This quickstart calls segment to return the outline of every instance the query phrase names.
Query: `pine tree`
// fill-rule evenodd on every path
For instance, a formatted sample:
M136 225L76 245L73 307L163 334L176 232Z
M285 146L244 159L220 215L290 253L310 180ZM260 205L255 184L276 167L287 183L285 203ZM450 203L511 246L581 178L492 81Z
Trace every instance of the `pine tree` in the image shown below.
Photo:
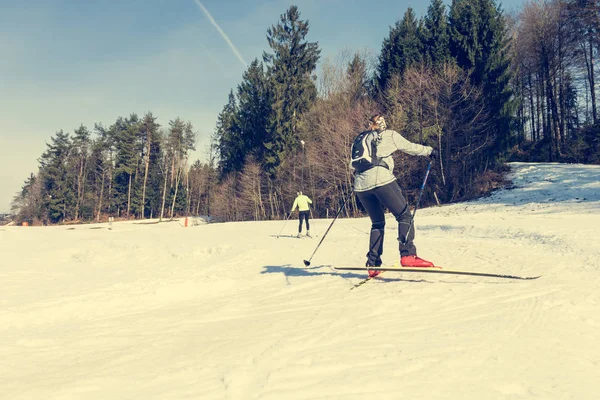
M352 100L355 101L366 98L369 93L369 81L367 75L367 65L365 59L358 54L355 54L348 66L346 73L347 80L349 85L348 89Z
M223 177L233 171L239 171L243 168L245 157L244 144L241 139L239 117L238 119L239 111L238 106L232 90L228 97L228 102L218 116L214 140L218 155L218 165L221 177Z
M187 187L183 183L183 177L185 173L189 152L195 149L195 135L191 122L184 122L181 118L177 118L169 122L169 128L168 141L171 154L171 165L173 200L172 198L170 216L172 219L175 215L175 207L179 211L187 210L188 198ZM178 196L181 190L186 190L183 196Z
M436 68L440 67L446 62L450 60L448 23L444 5L442 0L432 0L427 10L427 14L424 18L423 23L422 37L424 49L424 56L426 63Z
M163 172L161 169L161 161L163 158L164 153L163 144L163 133L159 127L150 139L150 145L151 151L149 157L149 166L147 187L146 194L146 206L149 210L150 217L155 217L160 214L162 189L162 182L165 180Z
M96 221L100 221L103 212L110 213L114 213L113 204L114 204L113 193L113 179L115 147L115 138L113 130L104 128L102 124L96 124L94 129L97 136L92 145L90 165L91 173L91 179L93 183L96 202L94 207L95 211Z
M138 133L139 131L139 120L137 114L133 114L127 119L119 117L111 129L115 138L116 150L114 178L117 205L119 215L124 213L128 218L132 211L132 205L137 209L138 204L135 197L136 189L134 186L134 175L136 174L141 151L139 149L140 145ZM131 204L134 199L135 204Z
M238 118L240 133L243 144L242 155L253 154L256 160L262 161L265 149L263 144L265 140L269 124L272 96L269 82L263 69L263 64L255 59L244 74L242 83L238 87L237 91L238 107Z
M68 209L72 204L75 196L72 190L69 186L66 166L70 155L72 143L69 134L65 133L61 130L54 135L51 139L51 143L47 145L48 149L44 152L39 160L40 164L40 176L42 180L42 200L43 208L47 210L47 215L45 216L49 222L55 223L63 221L68 217Z
M452 57L456 60L458 66L467 71L473 70L478 63L482 60L480 31L482 27L479 10L479 4L482 0L453 0L450 10L449 16L450 30L450 49ZM475 75L473 81L476 84L481 82L481 76Z
M496 146L491 150L498 154L504 152L510 144L512 116L514 105L511 101L512 92L510 88L510 59L508 53L508 41L506 24L501 8L495 4L495 0L454 0L450 10L450 45L451 53L459 66L470 73L471 81L474 85L483 87L487 105L491 116Z
M144 175L142 189L141 212L141 217L144 218L146 214L145 212L146 208L146 193L149 173L152 160L152 153L157 151L157 143L156 136L160 127L152 113L147 113L141 122L140 129L142 144L141 148L142 150L142 157L144 165Z
M377 68L377 75L376 79L378 92L383 93L387 88L391 79L393 74L398 74L400 70L400 57L397 57L400 51L398 46L400 29L399 27L400 23L398 20L393 27L391 27L388 37L384 39Z
M73 132L72 146L73 150L71 157L71 169L70 174L73 174L75 178L74 181L75 185L76 201L74 215L74 219L79 219L80 215L80 209L84 206L87 177L88 161L91 143L90 131L84 126L82 125Z
M408 68L422 62L423 45L422 40L419 34L419 30L420 23L416 18L413 9L409 7L406 12L400 26L400 47L403 59L402 73Z
M267 30L267 39L273 53L264 53L263 58L268 66L268 72L273 84L273 99L271 121L271 127L265 140L265 156L263 160L263 165L270 174L274 175L276 169L289 152L294 150L300 143L297 135L300 118L305 113L316 98L317 92L312 76L320 56L320 50L317 42L306 42L309 22L300 20L300 14L296 6L291 6L280 18L280 22Z
M406 69L423 61L423 44L419 32L419 23L416 18L412 8L408 8L401 21L396 22L395 26L391 28L388 38L384 39L377 69L377 79L378 89L380 93L386 90L394 75L402 77Z

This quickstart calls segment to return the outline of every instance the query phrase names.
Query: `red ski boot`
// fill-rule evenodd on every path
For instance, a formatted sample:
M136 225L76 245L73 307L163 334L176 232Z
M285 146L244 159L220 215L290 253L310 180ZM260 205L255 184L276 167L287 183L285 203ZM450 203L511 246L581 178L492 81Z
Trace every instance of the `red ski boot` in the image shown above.
M379 275L381 272L380 270L368 269L368 274L369 278L373 278Z
M422 259L415 255L409 255L407 256L402 256L400 262L402 267L425 268L430 268L435 266L432 262Z
M365 265L367 268L368 272L368 276L369 278L373 278L381 274L381 270L374 269L382 265L382 261L379 257L374 261L367 260L366 264Z

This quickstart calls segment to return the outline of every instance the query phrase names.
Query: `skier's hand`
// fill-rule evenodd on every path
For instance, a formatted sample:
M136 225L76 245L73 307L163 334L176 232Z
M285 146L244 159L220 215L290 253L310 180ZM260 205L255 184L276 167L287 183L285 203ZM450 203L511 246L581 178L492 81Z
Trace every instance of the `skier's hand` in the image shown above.
M429 156L431 158L429 159L435 160L438 156L439 155L437 150L433 149L432 150Z

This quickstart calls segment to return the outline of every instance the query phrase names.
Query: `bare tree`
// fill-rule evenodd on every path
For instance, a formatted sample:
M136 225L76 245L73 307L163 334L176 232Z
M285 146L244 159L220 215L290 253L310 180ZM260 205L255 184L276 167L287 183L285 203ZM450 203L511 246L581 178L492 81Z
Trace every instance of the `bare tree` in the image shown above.
M242 205L246 205L246 207L241 207L241 211L249 218L256 220L261 220L266 218L265 208L263 203L262 194L263 181L260 165L251 157L249 157L246 162L244 169L240 175L240 195L242 200Z

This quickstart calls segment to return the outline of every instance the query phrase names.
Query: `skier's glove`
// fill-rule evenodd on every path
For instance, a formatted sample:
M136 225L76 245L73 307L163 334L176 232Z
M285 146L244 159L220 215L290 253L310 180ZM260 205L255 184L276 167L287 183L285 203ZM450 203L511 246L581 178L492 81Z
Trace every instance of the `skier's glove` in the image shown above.
M433 148L429 156L431 158L429 159L435 160L438 156L438 151L434 149Z

